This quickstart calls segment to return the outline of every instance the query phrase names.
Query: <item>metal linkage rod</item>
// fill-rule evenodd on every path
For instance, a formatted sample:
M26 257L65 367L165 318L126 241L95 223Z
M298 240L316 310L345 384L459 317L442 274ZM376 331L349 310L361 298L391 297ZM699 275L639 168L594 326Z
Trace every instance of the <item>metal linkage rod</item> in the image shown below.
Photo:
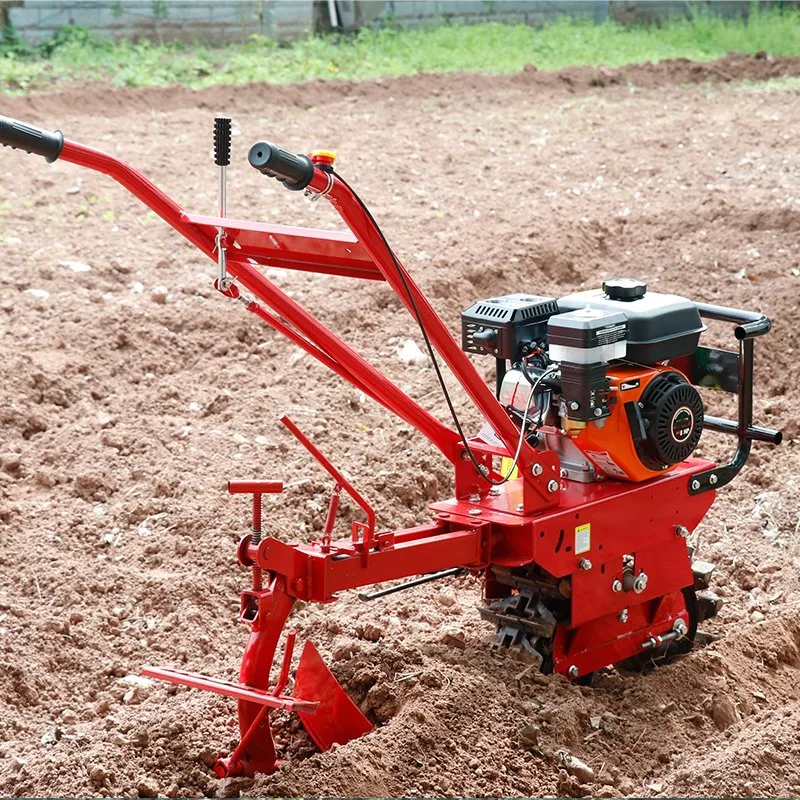
M461 567L455 567L438 572L425 575L419 577L398 585L386 588L370 593L358 593L358 598L363 601L369 601L380 598L408 589L448 577L464 574L467 571Z

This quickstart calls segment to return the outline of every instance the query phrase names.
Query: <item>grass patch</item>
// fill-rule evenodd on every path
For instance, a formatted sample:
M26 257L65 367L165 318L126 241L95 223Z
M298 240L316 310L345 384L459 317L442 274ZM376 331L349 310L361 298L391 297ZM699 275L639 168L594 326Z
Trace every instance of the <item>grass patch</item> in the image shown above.
M543 28L495 23L449 25L403 30L392 28L362 31L352 36L307 37L285 47L263 36L254 36L247 42L218 47L176 43L114 42L97 38L87 28L70 27L59 30L50 40L34 48L22 43L8 28L0 45L0 92L18 94L32 89L46 90L74 82L99 81L118 86L147 87L179 84L195 89L217 84L242 84L257 81L292 83L320 78L361 79L429 72L474 71L510 74L530 63L543 70L556 70L573 65L614 66L681 57L703 61L719 58L730 52L753 54L762 50L772 55L800 56L800 9L794 7L762 9L754 5L748 18L723 18L698 12L693 20L671 18L659 26L623 26L610 21L600 25L564 17Z

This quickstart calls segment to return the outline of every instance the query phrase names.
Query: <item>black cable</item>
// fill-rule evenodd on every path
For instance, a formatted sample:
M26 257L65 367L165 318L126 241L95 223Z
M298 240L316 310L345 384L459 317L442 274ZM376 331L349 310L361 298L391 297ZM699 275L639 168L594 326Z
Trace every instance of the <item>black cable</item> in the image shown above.
M405 278L404 271L401 264L389 244L383 232L364 202L348 183L336 171L332 172L352 194L365 214L374 226L397 270L421 332L439 383L457 431L461 439L463 446L480 477L493 486L499 486L507 482L513 470L509 470L509 474L499 481L492 480L484 470L489 470L486 466L479 463L469 445L449 394L433 347L431 343L412 293ZM520 435L524 436L524 427Z

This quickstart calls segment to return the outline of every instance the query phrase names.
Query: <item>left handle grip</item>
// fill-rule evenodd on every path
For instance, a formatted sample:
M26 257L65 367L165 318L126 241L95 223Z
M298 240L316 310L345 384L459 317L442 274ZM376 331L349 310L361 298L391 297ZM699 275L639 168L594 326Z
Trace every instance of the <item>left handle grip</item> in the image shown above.
M29 153L44 157L47 162L54 162L60 155L63 147L64 137L60 130L50 131L0 115L0 144L17 149L21 149Z

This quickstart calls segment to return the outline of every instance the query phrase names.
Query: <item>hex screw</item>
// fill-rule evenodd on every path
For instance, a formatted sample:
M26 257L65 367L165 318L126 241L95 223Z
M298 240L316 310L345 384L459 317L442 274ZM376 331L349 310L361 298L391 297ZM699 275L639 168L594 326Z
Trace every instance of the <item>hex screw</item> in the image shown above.
M603 412L602 408L597 407L599 408L595 408L594 412L593 412L595 417L599 417L601 416Z
M580 559L578 563L578 567L580 570L587 571L592 569L592 564L590 560L584 557Z
M712 473L709 478L709 483L712 485L716 485L718 482L718 477L716 474Z
M619 579L615 579L612 584L612 591L616 593L623 591L623 584Z
M676 525L675 528L675 534L679 537L684 538L688 537L689 533L688 528L682 525Z
M577 679L580 675L580 671L576 665L571 665L568 670L568 676L572 679Z
M532 466L531 470L532 474L537 477L541 475L543 471L541 464L537 463L536 463Z
M569 404L569 408L574 411L579 409L580 408L580 404L576 401L571 401Z
M482 496L478 493L474 494L469 495L469 501L473 503L481 502L480 501Z
M474 509L469 509L468 514L472 516L478 516L482 514L482 510L478 508L472 508Z
M547 486L548 492L553 493L557 491L559 487L558 481L554 480L550 480Z
M700 482L696 479L691 482L691 490L696 491L700 489Z

